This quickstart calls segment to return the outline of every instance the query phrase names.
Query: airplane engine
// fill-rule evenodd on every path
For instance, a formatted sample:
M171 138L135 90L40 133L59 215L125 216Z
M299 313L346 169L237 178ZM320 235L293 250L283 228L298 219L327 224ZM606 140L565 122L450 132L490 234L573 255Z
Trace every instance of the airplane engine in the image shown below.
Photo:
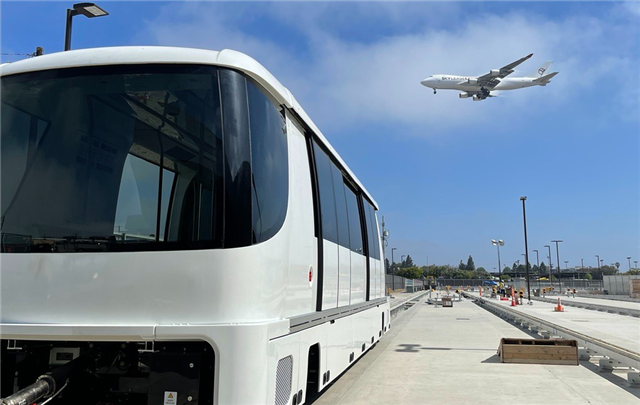
M475 95L473 95L473 101L478 101L482 100L477 94Z
M499 76L500 74L500 69L494 69L490 70L491 77L492 76Z
M472 85L476 85L477 83L477 79L473 78L469 78L471 79L468 79L468 83Z
M459 92L459 98L464 99L469 97L469 93L465 92L461 92L460 94Z

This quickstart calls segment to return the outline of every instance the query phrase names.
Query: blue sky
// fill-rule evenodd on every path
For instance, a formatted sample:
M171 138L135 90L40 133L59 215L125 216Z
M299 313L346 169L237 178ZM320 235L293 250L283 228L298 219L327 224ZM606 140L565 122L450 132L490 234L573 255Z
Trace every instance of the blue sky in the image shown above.
M292 93L377 200L391 234L390 247L397 247L396 256L410 254L418 264L455 264L472 254L476 264L491 270L498 265L491 238L503 238L506 244L501 250L502 262L510 265L524 253L521 196L526 194L529 247L534 263L536 248L544 261L547 243L561 238L560 255L561 264L596 266L596 253L608 264L618 261L627 270L627 256L640 260L640 4L627 2L471 2L457 3L313 2L204 2L99 2L112 15L92 20L74 18L73 48L121 45L166 45L214 49L231 48L250 54L272 72ZM426 76L439 73L481 75L532 52L534 57L518 68L526 75L547 60L555 60L551 70L561 72L548 86L506 92L504 97L478 102L458 99L456 92L441 91L436 95L418 83ZM29 53L41 45L47 54L63 50L65 9L71 2L1 2L1 53ZM2 55L2 61L16 61L25 56Z

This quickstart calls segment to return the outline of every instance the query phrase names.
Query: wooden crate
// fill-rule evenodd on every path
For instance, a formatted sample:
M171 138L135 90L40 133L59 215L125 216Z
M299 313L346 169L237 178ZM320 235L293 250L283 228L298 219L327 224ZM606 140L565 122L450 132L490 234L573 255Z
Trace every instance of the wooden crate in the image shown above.
M635 298L640 298L640 279L631 279L629 283L629 285L630 297Z
M498 351L502 363L542 364L569 365L579 365L578 349L576 340L552 339L528 339L502 338L500 344Z
M453 302L452 298L448 297L442 297L442 306L445 307L453 307Z

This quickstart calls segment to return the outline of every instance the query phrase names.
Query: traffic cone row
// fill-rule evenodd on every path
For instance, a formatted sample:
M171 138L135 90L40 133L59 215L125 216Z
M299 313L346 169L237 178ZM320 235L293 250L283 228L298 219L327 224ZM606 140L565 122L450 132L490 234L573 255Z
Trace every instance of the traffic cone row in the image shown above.
M554 311L557 312L564 312L564 309L562 305L561 304L561 300L559 296L558 298L558 303L556 307L554 307Z

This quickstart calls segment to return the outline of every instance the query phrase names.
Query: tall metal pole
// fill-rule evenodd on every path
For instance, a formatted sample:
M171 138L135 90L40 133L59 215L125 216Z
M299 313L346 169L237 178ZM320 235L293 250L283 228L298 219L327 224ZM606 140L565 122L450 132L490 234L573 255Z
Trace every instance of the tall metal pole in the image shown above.
M558 269L558 278L559 294L561 294L561 284L560 279L561 271L561 267L559 259L559 247L558 243L563 242L562 240L552 240L551 242L556 244L557 257Z
M499 244L495 245L497 246L498 262L499 278L499 284L501 281L501 260L500 255Z
M631 256L627 257L629 264L629 269L627 270L631 270L631 257L629 257Z
M543 246L548 248L548 254L549 270L548 268L549 274L549 284L551 288L551 273L552 269L551 258L551 249L550 245L545 245Z
M398 249L397 248L393 248L391 249L392 253L392 261L391 265L392 271L392 289L395 290L395 269L393 265L394 265L394 251Z
M538 273L538 286L540 289L540 274L539 261L539 257L538 250L534 250L532 251L536 252L537 261Z
M73 9L67 9L66 16L66 21L65 40L64 51L67 51L71 49L71 45L72 23L72 17L78 13Z
M526 221L525 201L528 197L524 196L519 198L522 202L524 231L525 253L525 261L526 277L528 297L528 304L530 305L532 304L530 294L530 286L529 271L528 248L527 236Z

